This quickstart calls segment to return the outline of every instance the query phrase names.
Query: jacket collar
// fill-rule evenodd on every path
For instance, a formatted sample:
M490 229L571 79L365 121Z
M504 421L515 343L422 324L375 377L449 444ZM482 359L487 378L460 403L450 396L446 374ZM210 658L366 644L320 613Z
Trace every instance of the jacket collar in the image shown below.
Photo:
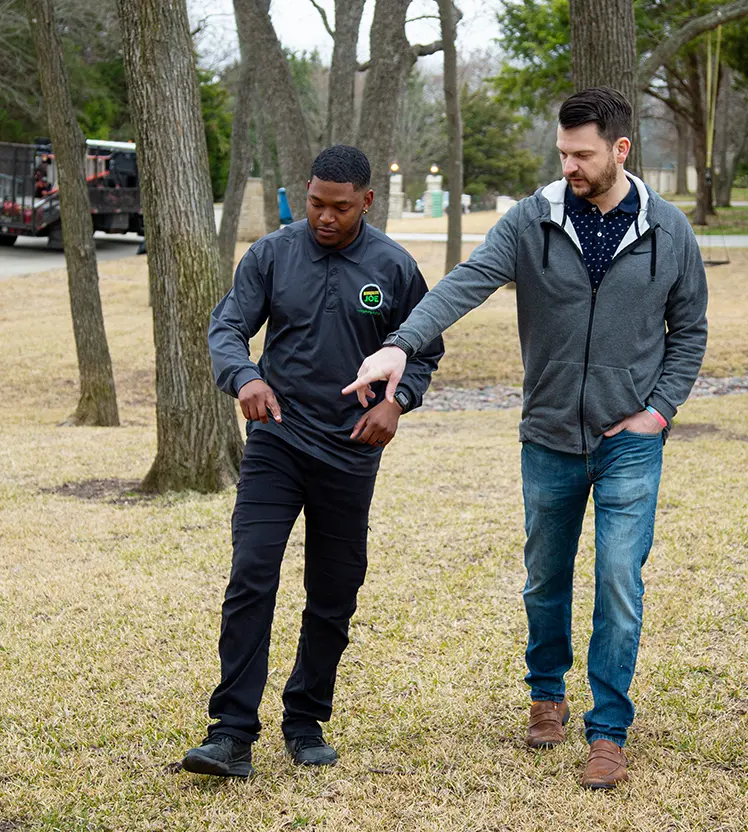
M307 220L304 220L306 227L306 246L308 255L312 261L316 262L330 255L340 255L357 265L362 261L368 244L369 230L365 219L363 219L359 234L349 245L342 249L337 249L320 245L315 238Z

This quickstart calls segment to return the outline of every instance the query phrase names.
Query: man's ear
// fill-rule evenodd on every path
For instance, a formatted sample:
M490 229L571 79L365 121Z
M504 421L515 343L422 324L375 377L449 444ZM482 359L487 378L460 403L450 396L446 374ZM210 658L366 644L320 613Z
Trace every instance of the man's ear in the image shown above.
M311 180L309 180L308 179L307 184L306 188L308 192L309 189L311 184Z
M363 205L364 210L368 210L373 202L374 196L374 191L371 189L369 189L364 196L364 200Z
M616 162L619 164L624 164L631 150L631 141L626 137L620 137L615 144L615 150Z

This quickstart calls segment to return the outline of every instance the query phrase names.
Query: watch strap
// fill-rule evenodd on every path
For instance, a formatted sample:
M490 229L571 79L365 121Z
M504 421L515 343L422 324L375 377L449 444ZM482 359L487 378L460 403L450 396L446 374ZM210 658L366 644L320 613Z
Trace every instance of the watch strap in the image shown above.
M410 358L414 355L415 351L411 345L404 339L395 333L391 333L386 337L382 343L382 346L394 346L399 348L405 353L408 358Z

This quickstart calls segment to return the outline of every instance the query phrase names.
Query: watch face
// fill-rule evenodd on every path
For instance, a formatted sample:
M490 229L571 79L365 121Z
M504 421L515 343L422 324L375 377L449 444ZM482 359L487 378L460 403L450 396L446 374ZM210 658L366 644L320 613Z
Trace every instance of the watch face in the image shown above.
M400 392L396 392L394 399L401 405L401 407L405 410L408 406L410 402L409 398L406 393Z

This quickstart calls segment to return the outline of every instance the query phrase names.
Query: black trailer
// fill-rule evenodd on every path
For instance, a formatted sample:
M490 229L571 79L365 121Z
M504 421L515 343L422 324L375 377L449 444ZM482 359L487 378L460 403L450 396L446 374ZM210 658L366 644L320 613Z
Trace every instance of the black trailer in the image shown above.
M53 149L49 143L39 139L33 146L0 142L0 246L9 246L14 244L18 236L48 237L50 246L60 247L62 243L57 168ZM88 140L87 144L86 173L94 230L119 234L130 232L143 235L143 222L135 147L132 143Z

